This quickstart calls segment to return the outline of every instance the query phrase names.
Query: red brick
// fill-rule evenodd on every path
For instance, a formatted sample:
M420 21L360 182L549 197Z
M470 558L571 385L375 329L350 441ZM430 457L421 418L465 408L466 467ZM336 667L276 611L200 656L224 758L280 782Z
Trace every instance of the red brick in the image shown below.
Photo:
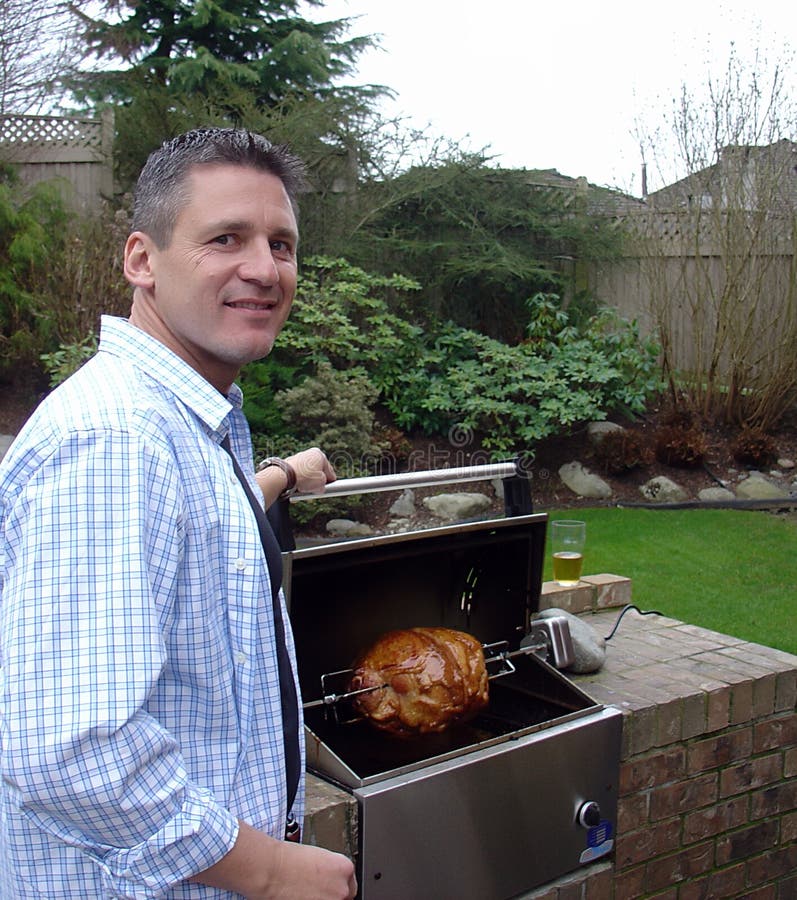
M620 775L620 795L623 796L678 780L684 776L686 755L683 747L674 747L661 752L649 754L643 757L639 757L622 765Z
M747 872L748 884L752 886L764 884L769 881L792 875L797 871L797 845L792 845L772 852L747 862Z
M648 792L644 792L620 798L618 804L618 811L617 828L619 832L636 830L647 823L649 816L649 796Z
M706 771L748 758L751 754L752 748L752 728L743 728L701 741L697 741L688 748L687 772L690 774Z
M776 675L773 673L757 679L754 683L753 688L753 719L760 719L773 714L775 707Z
M738 684L734 684L732 688L732 692L730 714L730 725L739 725L749 722L753 717L753 681L746 681Z
M616 858L618 866L622 868L628 867L678 849L680 840L680 820L674 819L658 823L634 832L618 835L616 850Z
M793 711L797 705L797 671L793 671L783 672L778 675L776 693L775 705L776 711Z
M724 729L729 725L730 719L730 701L731 693L730 688L725 687L720 689L709 692L707 696L707 732L712 732Z
M715 872L707 876L693 880L681 886L679 894L679 900L716 900L733 897L739 900L747 900L747 894L744 889L745 885L745 867L742 865L731 869Z
M619 872L615 875L614 882L614 900L636 900L645 893L644 887L645 879L645 866L641 865L634 868Z
M797 808L797 780L793 780L753 793L751 797L751 820L789 812Z
M784 758L784 777L792 777L797 776L797 748L790 748L786 750Z
M584 900L610 900L612 893L614 871L612 866L608 866L600 872L593 873L585 884Z
M653 790L650 795L650 819L654 821L697 809L717 802L717 773L710 773Z
M679 895L679 900L717 900L710 892L710 881L708 877L703 877L686 883L680 886Z
M797 897L797 873L795 875L789 878L779 880L777 895L780 900L795 900Z
M738 827L745 823L747 819L747 797L741 797L719 804L708 809L701 810L688 814L684 820L684 844L690 843L720 834L730 829Z
M557 900L583 900L584 886L583 880L581 882L570 884L566 884L559 887L557 893Z
M757 888L753 887L747 889L740 900L776 900L777 896L777 887L773 884L766 884Z
M727 797L774 783L782 778L783 760L782 755L773 753L767 756L755 758L727 768L720 773L720 797Z
M717 898L743 896L745 885L745 877L746 869L743 863L712 873L709 879L710 896Z
M797 842L797 812L792 812L783 817L781 821L781 844L785 844Z
M777 846L779 829L777 820L769 820L718 837L716 842L717 864L721 866L761 854Z
M653 860L647 864L645 888L649 891L659 890L679 884L686 879L705 874L711 869L714 863L714 848L712 842L707 842L681 851L666 857Z
M753 752L760 753L768 750L781 749L797 745L797 714L777 716L755 724L754 731Z

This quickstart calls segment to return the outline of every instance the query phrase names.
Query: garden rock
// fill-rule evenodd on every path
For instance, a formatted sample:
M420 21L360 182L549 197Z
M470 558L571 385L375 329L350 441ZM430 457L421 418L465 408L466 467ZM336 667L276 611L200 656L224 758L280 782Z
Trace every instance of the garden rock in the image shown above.
M741 499L750 499L761 500L782 498L787 496L787 491L783 486L772 483L765 476L758 472L751 472L749 476L743 481L738 484L736 488L736 496Z
M415 511L415 497L414 492L410 489L405 489L402 493L390 507L389 512L390 516L394 517L407 518L412 516Z
M604 663L606 654L606 643L604 638L590 625L582 619L565 610L554 608L548 608L539 613L538 618L564 617L568 621L574 656L573 662L566 670L579 674L594 672L600 669Z
M480 515L489 509L492 501L486 495L479 493L457 492L455 493L439 494L435 496L424 498L423 503L424 507L436 517L450 521L456 521L470 518Z
M730 490L724 487L718 487L702 488L698 493L698 499L705 502L724 501L735 499L735 494Z
M793 460L786 458L779 458L777 461L777 465L782 469L787 469L789 470L795 468L795 463Z
M665 476L656 476L640 487L640 491L647 500L654 503L667 503L680 502L686 499L688 495L684 489L676 483Z
M587 435L590 443L593 447L598 446L605 436L610 433L617 432L622 432L626 430L621 426L615 423L603 421L589 423L587 427Z
M560 467L558 474L564 484L572 491L579 496L588 498L605 499L612 496L612 488L608 483L582 466L581 462L573 461Z
M373 533L372 529L369 525L351 520L345 519L331 519L326 524L326 530L330 535L344 537L358 537L371 535Z

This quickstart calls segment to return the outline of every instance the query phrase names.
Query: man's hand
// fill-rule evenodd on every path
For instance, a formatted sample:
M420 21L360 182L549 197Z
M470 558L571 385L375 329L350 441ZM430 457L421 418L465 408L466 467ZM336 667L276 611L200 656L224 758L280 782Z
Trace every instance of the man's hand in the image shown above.
M238 892L249 900L353 900L357 891L357 883L353 863L345 856L317 847L275 840L244 822L239 822L239 833L235 844L230 852L214 865L193 877L189 881Z
M325 454L318 447L313 447L288 457L285 460L294 468L297 478L297 491L303 493L318 493L323 492L325 485L336 480L336 474Z
M282 842L281 853L268 890L263 896L263 900L327 900L333 898L353 900L357 892L357 882L353 864L347 857L316 847L286 842Z
M332 466L324 453L319 448L314 447L286 457L284 461L290 465L296 474L296 488L298 492L315 494L323 492L326 485L336 480L336 475ZM287 479L286 473L276 466L272 465L257 472L256 479L264 496L266 508L272 505L286 487Z

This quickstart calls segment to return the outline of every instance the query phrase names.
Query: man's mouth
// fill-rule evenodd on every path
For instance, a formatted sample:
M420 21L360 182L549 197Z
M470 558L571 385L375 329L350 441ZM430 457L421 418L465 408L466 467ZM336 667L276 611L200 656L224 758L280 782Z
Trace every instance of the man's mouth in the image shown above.
M245 300L238 300L236 301L228 301L224 304L228 307L235 309L242 309L256 311L267 311L276 306L276 302L261 301L261 302Z

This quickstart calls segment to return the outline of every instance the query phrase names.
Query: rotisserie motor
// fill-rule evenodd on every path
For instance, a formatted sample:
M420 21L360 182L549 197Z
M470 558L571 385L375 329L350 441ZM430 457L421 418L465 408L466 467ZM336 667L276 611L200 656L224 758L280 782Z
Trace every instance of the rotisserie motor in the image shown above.
M442 627L420 627L388 632L381 637L355 661L349 689L378 688L353 698L356 710L378 728L396 735L409 736L442 731L452 725L469 719L488 703L488 681L483 650L479 641L469 634Z

